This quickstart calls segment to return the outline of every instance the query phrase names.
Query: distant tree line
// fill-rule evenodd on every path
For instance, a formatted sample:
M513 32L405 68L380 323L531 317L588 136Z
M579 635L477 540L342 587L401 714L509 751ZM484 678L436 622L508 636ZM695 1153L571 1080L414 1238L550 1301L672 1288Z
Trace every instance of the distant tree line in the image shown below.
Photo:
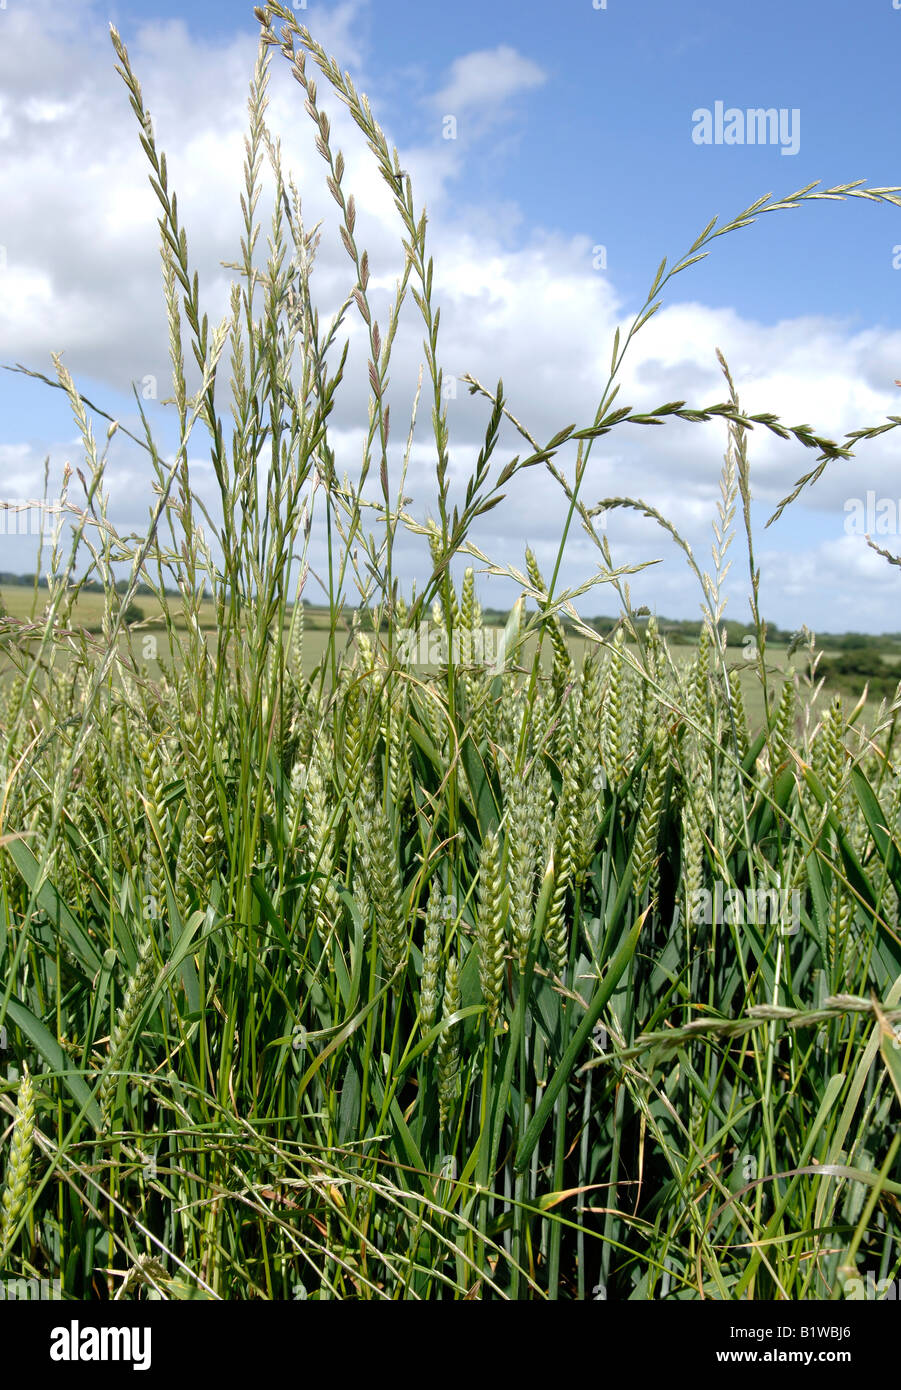
M880 653L867 646L845 648L838 655L821 661L816 675L824 677L827 685L837 687L856 697L861 693L864 683L869 683L868 695L874 699L892 699L896 692L901 674L901 668L888 664Z
M0 571L0 586L10 586L47 589L47 577L40 574L14 574ZM84 593L103 593L104 587L98 580L87 580L80 587ZM139 582L135 591L139 596L153 596L155 591L151 586L144 582ZM118 594L124 594L130 587L130 580L123 579L116 582L115 589ZM165 590L165 592L174 595L178 595L178 590Z
M820 633L820 646L828 648L834 655L820 662L819 671L829 682L859 686L862 678L870 680L871 695L894 694L897 676L892 665L882 658L887 649L896 644L901 655L901 633L868 634L851 631L839 634ZM695 644L699 639L703 623L697 619L673 619L657 615L658 629L671 645ZM0 571L0 586L48 587L45 575L17 574ZM740 646L756 632L751 625L727 619L724 623L729 646ZM604 615L584 619L585 623L603 637L609 636L619 624L619 618ZM504 627L509 616L508 610L482 608L482 621L485 626ZM767 622L767 641L786 646L794 634L789 630ZM135 590L136 597L153 597L157 591L145 582L139 582ZM86 581L81 587L84 593L103 593L103 585L96 579ZM121 579L114 584L116 592L123 595L131 585L129 580ZM138 621L139 609L132 603L126 615L126 621ZM566 630L575 632L573 622L565 614L560 617ZM318 611L318 606L303 597L302 606L310 612ZM376 613L370 610L368 614L370 630L376 619ZM166 595L178 597L178 589L165 589ZM387 629L388 620L383 614L380 626L383 631ZM366 616L366 609L359 609L361 619Z

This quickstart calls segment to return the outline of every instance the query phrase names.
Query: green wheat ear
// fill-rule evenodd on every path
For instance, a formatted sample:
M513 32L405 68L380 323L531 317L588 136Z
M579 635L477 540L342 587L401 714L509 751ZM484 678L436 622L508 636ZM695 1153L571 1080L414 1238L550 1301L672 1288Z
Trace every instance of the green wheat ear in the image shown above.
M156 974L153 933L148 932L141 945L136 968L129 979L110 1039L108 1058L98 1095L98 1101L101 1112L101 1127L104 1131L110 1123L115 1092L119 1078L117 1074L128 1056L134 1030L139 1019Z
M539 846L544 843L546 826L542 812L543 790L539 776L534 771L530 778L511 778L507 796L507 859L510 884L510 928L513 947L520 972L525 971L532 932L536 871Z
M563 784L555 820L553 846L554 885L545 925L545 940L553 967L558 976L563 976L569 957L571 926L570 916L565 909L573 882L577 864L580 802L579 797L578 772L571 761L564 767Z
M479 958L479 973L482 992L487 1008L488 1023L492 1028L497 1023L502 993L506 943L504 933L505 911L498 835L494 830L485 836L480 855L476 935Z
M612 787L618 787L623 779L625 758L627 714L624 704L625 671L624 663L625 635L621 625L615 633L607 667L600 735L602 764L609 783Z
M660 726L654 736L652 759L646 782L635 834L633 853L633 891L638 898L648 883L656 864L656 851L668 762L668 739L665 727Z
M421 1024L423 1032L427 1033L434 1024L437 1012L440 959L443 945L443 896L439 882L434 878L431 884L429 900L426 915L422 959L422 971L420 1001Z
M361 789L360 828L358 843L358 860L366 896L366 905L375 911L376 937L388 974L393 973L403 956L407 944L403 904L403 894L393 834L381 798L377 793L374 779L367 774Z
M25 1070L19 1089L13 1124L13 1130L0 1211L0 1263L6 1257L14 1231L24 1210L28 1189L35 1132L35 1107L33 1085L29 1072Z
M446 1126L457 1091L460 1056L459 1035L459 1023L443 1030L440 1036L438 1046L438 1073L439 1119L442 1127ZM459 974L456 956L452 955L447 962L442 1017L447 1019L460 1009L461 1001Z

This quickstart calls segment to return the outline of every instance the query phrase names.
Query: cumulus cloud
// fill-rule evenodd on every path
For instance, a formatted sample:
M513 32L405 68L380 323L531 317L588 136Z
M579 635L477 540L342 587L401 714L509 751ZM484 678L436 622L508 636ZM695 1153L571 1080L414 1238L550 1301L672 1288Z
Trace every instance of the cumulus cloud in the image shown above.
M20 361L52 375L50 351L65 349L65 363L86 392L141 434L130 383L159 382L147 412L172 447L158 399L169 394L167 332L161 288L157 199L103 17L87 0L59 9L36 1L7 12L0 61L0 199L5 270L0 270L0 362ZM498 213L459 198L460 145L436 133L400 155L412 176L417 208L427 202L435 300L442 308L438 351L447 384L469 372L493 390L502 376L509 409L542 444L564 425L591 423L606 383L614 330L628 328L630 311L613 273L595 267L591 238L527 224L515 204ZM819 315L768 325L700 302L668 302L635 337L623 366L617 403L645 411L677 398L699 406L726 398L714 348L724 351L747 411L768 410L836 436L897 411L901 332L853 327ZM194 32L180 19L123 33L175 190L204 309L213 325L227 313L233 272L220 263L239 260L247 90L258 48L253 26L223 42ZM844 501L870 487L897 496L893 434L867 442L854 462L836 464L759 543L765 611L777 622L893 628L894 570L844 529ZM672 423L659 428L622 425L593 445L583 491L589 505L609 495L639 495L672 518L706 564L726 437L723 424ZM353 283L301 91L274 48L267 119L301 192L306 223L325 222L312 288L325 323ZM321 80L318 90L347 163L344 186L356 194L358 243L370 252L372 308L384 330L403 263L400 219L352 117ZM16 397L4 372L7 407L0 465L8 495L40 496L44 457L80 462L61 394L16 378ZM477 527L477 540L492 556L520 566L527 540L550 571L567 501L549 473L535 467L515 480L504 503ZM633 582L633 597L671 616L697 613L698 588L668 536L639 515L619 511L608 518L607 536L620 565L662 559ZM543 70L510 47L456 57L448 66L435 108L488 116L547 81ZM337 335L350 341L347 378L331 421L340 470L357 468L369 399L364 328L354 309ZM815 456L758 428L749 437L756 520L763 522ZM408 295L393 352L391 474L395 482L423 355L423 323ZM123 439L115 441L107 478L113 519L135 526L152 500L146 456ZM483 438L490 407L460 384L447 401L453 485L461 494ZM354 4L344 4L317 22L317 36L379 108L379 76L368 72ZM420 517L435 505L428 395L421 404L406 488ZM575 585L596 572L600 554L575 526L567 547L562 580ZM746 617L747 584L737 539L729 614ZM210 470L198 431L190 454L198 486L212 500ZM404 539L399 553L405 582L423 569L421 542ZM264 161L259 255L265 261L272 183ZM507 423L495 458L500 463L529 447ZM7 537L3 568L27 568L34 558ZM615 595L596 590L583 611L615 611ZM563 451L560 463L572 473L574 450Z
M500 45L494 49L474 51L456 59L451 64L447 83L433 96L432 103L436 109L456 114L472 111L483 113L499 107L508 102L515 96L544 84L548 77L543 69L508 45Z

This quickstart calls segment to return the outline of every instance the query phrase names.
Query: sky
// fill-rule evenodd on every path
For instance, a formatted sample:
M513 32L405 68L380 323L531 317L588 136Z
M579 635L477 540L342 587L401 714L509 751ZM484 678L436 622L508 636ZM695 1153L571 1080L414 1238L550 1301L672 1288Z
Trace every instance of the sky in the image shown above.
M626 332L645 300L662 256L676 263L714 216L722 226L766 193L782 197L809 184L901 184L896 103L901 0L850 6L837 0L759 0L753 8L698 0L568 0L416 6L397 0L297 0L297 18L352 77L411 177L416 211L425 207L440 323L439 360L448 383L470 373L493 389L501 377L510 409L542 443L567 425L589 426L607 383L614 330ZM239 247L247 100L260 34L250 0L209 4L0 0L0 366L22 365L56 379L51 354L59 351L80 392L138 434L135 382L163 456L176 447L157 221L160 209L108 31L112 21L126 45L166 160L210 324L226 315ZM644 412L678 398L694 409L726 399L716 349L724 353L746 412L768 411L836 440L901 412L901 207L851 197L774 211L711 243L708 256L667 283L659 312L636 334L620 369L618 403ZM748 437L761 608L770 621L794 630L897 632L901 572L868 547L863 531L891 553L901 551L901 432L889 429L825 471L768 529L765 522L817 456L756 428ZM727 432L723 423L670 422L659 428L620 425L595 444L582 486L587 505L609 496L639 497L670 519L708 570ZM83 448L64 393L19 373L0 370L0 502L41 497L46 463L54 497L66 466L84 467ZM301 90L277 47L272 49L267 122L298 185L308 226L324 218L312 289L326 321L353 284ZM360 131L320 75L319 96L347 165L344 187L356 195L358 242L369 251L374 306L383 324L403 262L402 226ZM671 618L699 617L701 588L670 536L638 512L608 512L604 533L616 566L650 565L631 578L632 601ZM473 535L496 564L521 568L527 544L550 576L567 512L561 485L538 467L520 475ZM330 423L340 471L358 472L369 405L362 322L347 316L340 337L351 342L347 380ZM153 496L147 456L120 433L111 444L106 476L109 520L126 532L145 530ZM423 353L421 318L408 297L391 359L392 475L396 479ZM489 407L462 386L447 402L453 501L461 501L488 422ZM419 411L406 490L419 521L435 513L434 449L428 410ZM576 525L568 537L559 580L573 589L599 577L600 552ZM730 548L726 617L748 620L748 549L740 529ZM401 533L396 564L405 590L431 568L422 536ZM0 529L0 571L33 571L37 539ZM188 451L193 480L215 516L215 489L206 438L198 428ZM601 582L578 601L583 614L618 613L615 589ZM483 605L502 608L517 595L512 580L478 577ZM325 533L315 516L308 598L317 602ZM264 163L260 246L264 259L273 182ZM497 466L523 447L505 427ZM765 132L748 111L774 111ZM571 478L574 453L562 450L558 463ZM108 422L91 416L101 448Z

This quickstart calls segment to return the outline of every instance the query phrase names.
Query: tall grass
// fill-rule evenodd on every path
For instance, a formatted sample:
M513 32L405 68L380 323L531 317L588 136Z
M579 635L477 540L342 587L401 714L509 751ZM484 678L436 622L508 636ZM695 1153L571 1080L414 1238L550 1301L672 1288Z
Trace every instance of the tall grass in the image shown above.
M0 1275L56 1277L70 1298L836 1298L856 1265L894 1277L901 1261L893 1224L898 1193L901 854L895 704L858 732L859 707L811 715L814 685L794 675L773 695L750 518L749 436L755 425L814 450L816 463L794 492L898 418L834 442L768 414L745 415L723 358L726 400L699 409L674 401L642 415L615 403L623 357L671 279L762 213L848 196L898 203L898 190L850 185L759 200L721 228L711 223L675 265L661 264L647 300L614 349L594 421L536 441L496 390L466 378L488 413L484 445L465 488L455 493L425 218L365 99L283 4L267 5L250 93L241 258L226 320L211 329L140 87L116 29L111 35L161 205L161 257L179 446L163 459L138 401L156 498L145 538L121 537L107 518L106 449L99 454L85 401L57 356L54 365L85 447L84 500L63 489L70 539L58 527L31 624L3 618L0 952L7 1075L0 1084L5 1157ZM662 422L723 420L727 441L710 574L667 520L641 499L583 497L593 442L624 425ZM636 614L597 517L613 507L635 507L671 534L698 578L706 628L688 673L673 662L653 620ZM265 122L271 47L280 47L303 91L352 272L347 297L326 327L311 294L317 244ZM406 258L387 323L378 324L368 291L370 266L312 70L347 105L393 195ZM569 503L551 573L527 551L522 569L494 562L476 546L473 526L531 466L548 467ZM721 619L737 519L747 550L764 726L749 727ZM358 476L340 478L328 426L347 368L346 315L360 315L368 338L369 425ZM426 363L400 464L389 469L388 363L408 297L424 322ZM450 562L461 556L518 585L499 670L477 659L482 620L471 568L457 590ZM328 645L321 661L305 663L303 621L314 522L327 536ZM426 523L407 510L407 467L420 408L428 407L434 440L436 516ZM141 582L154 586L173 655L155 681L125 614ZM578 620L574 600L601 581L621 598L622 623L608 641ZM188 447L197 424L209 432L221 522L207 513L190 478ZM561 587L562 557L577 521L599 549L598 578L571 591ZM410 660L402 634L423 621L440 629L453 658L432 675ZM80 586L92 577L106 592L103 641L91 643L70 621ZM394 565L398 529L419 538L427 583L404 599ZM254 260L263 158L274 179L274 212L265 269ZM496 464L504 421L521 434L527 452ZM560 615L566 612L591 647L577 668ZM212 644L197 621L204 593L218 609ZM217 411L225 373L233 411L229 431ZM187 393L187 353L200 371L199 390ZM757 922L744 903L780 901Z

